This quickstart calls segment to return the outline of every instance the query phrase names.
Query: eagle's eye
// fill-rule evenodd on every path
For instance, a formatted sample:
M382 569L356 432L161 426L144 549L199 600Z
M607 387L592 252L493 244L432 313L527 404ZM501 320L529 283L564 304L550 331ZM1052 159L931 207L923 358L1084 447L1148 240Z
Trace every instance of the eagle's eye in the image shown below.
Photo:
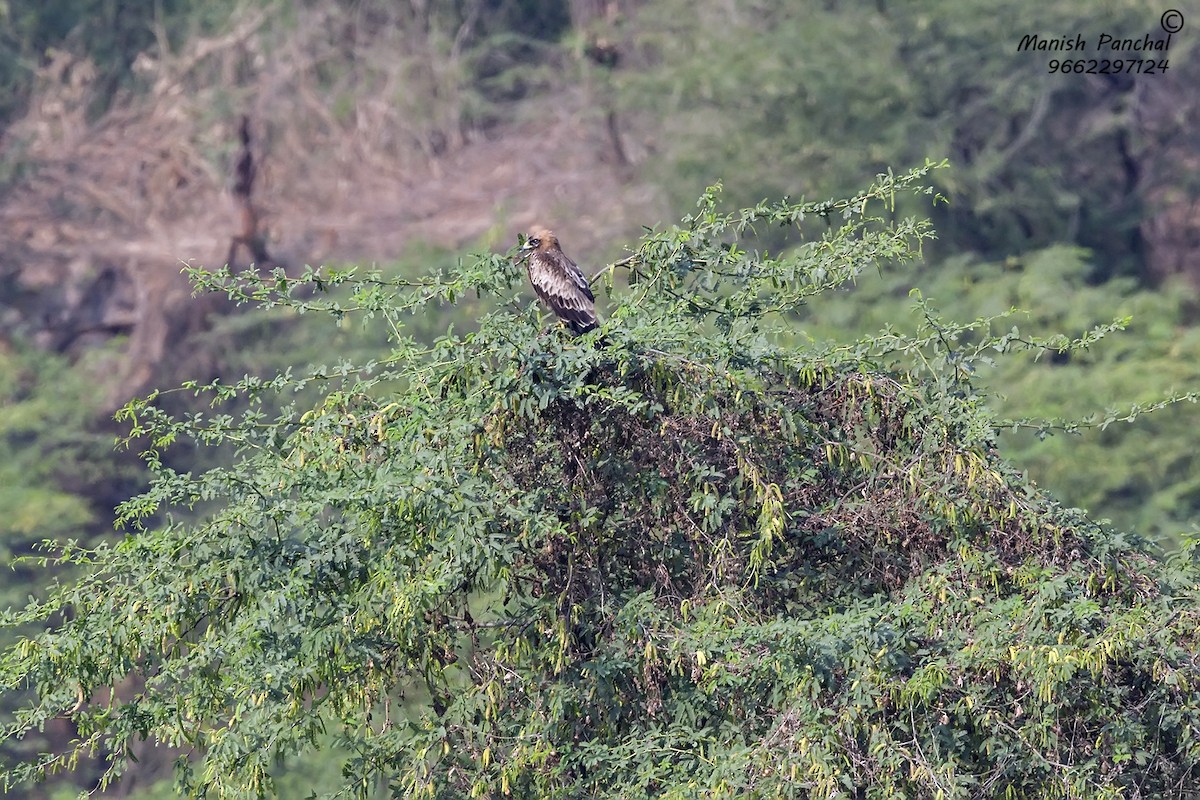
M529 245L533 247L539 247L542 241L538 238L533 238L528 241Z

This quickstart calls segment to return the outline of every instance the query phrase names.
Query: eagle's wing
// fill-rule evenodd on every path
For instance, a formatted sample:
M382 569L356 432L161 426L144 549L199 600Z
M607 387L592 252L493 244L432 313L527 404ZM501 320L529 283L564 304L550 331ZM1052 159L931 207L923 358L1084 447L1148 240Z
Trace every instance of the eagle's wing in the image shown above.
M588 300L594 302L594 297L588 281L576 263L564 254L562 258L564 269L574 284Z
M573 261L562 253L535 253L530 260L530 280L537 294L551 309L558 316L567 322L576 333L583 333L596 327L597 321L594 306L594 296L583 273Z

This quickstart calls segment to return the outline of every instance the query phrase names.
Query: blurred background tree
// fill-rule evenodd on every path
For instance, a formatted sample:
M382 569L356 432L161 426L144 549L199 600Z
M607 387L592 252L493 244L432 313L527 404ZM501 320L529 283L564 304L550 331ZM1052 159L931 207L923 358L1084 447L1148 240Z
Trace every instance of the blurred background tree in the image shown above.
M1194 158L1197 103L1180 93L1197 72L1190 37L1174 37L1171 51L1154 56L1170 63L1168 70L1151 75L1049 75L1048 60L1073 57L1071 53L1017 52L1023 34L1084 36L1094 50L1101 32L1166 39L1157 17L1140 2L1042 3L1024 0L999 4L941 2L861 4L851 8L828 4L667 2L647 4L631 37L643 67L623 77L629 106L656 111L646 128L663 158L652 159L658 179L682 201L719 176L741 203L778 195L822 196L846 190L865 172L947 156L956 168L938 177L939 189L953 200L938 216L939 253L966 251L993 259L1064 241L1093 249L1097 278L1119 273L1152 277L1170 269L1148 261L1143 227L1169 187L1195 192L1191 179L1171 167L1183 155Z

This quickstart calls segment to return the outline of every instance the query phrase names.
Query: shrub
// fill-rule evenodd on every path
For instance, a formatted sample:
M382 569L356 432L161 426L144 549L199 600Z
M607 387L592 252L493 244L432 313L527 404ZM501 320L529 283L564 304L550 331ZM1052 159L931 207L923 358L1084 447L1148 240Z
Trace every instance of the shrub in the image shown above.
M312 273L299 280L215 274L206 283L237 296L337 314L383 315L395 332L393 353L377 363L329 366L310 375L185 388L251 402L317 382L325 397L308 409L170 418L149 399L126 408L132 437L147 437L153 487L120 507L131 534L118 546L59 551L86 576L10 618L48 625L6 655L3 685L37 692L9 730L10 737L64 714L80 728L77 750L9 768L9 780L35 778L95 746L110 753L110 778L119 775L135 742L145 738L203 754L181 764L181 785L200 796L257 796L269 792L271 763L335 738L351 754L344 765L344 795L365 795L381 781L398 797L1160 796L1180 793L1197 761L1196 570L1189 553L1170 559L1043 496L995 454L993 420L971 382L970 362L982 353L1045 346L1013 336L984 339L980 352L954 349L955 326L930 315L915 337L886 332L848 344L783 345L781 316L876 265L913 258L931 231L924 221L891 218L892 196L920 188L929 166L838 203L774 204L723 214L712 189L680 226L647 234L633 255L607 272L628 274L602 331L576 339L540 327L536 313L498 305L473 332L422 346L405 334L406 319L473 291L506 299L522 276L508 256L483 254L452 273L411 281ZM238 462L194 476L168 470L158 452L181 438L238 448ZM749 249L753 229L780 224L795 227L809 242L776 257ZM171 509L215 501L217 509L198 525L175 522ZM357 286L351 302L324 302L321 291L337 283Z

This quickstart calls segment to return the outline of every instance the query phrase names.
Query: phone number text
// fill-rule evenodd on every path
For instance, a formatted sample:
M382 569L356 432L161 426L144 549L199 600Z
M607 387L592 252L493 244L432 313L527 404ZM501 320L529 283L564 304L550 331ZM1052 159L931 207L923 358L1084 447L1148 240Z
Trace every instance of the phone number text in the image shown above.
M1049 60L1048 65L1048 73L1077 74L1155 74L1168 71L1168 60L1118 59L1082 59L1068 60Z

